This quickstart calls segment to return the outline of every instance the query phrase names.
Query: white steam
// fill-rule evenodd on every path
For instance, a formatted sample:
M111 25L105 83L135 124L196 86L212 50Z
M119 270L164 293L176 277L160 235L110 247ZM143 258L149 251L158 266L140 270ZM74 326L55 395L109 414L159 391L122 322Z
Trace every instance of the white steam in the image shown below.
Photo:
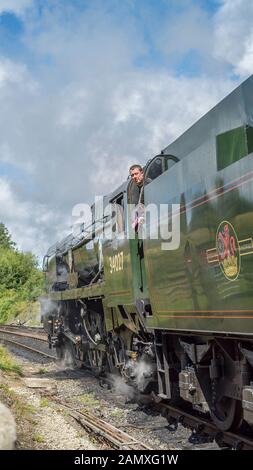
M53 301L45 297L40 297L39 300L41 308L41 321L43 321L45 315L51 315L55 314L56 310L56 303Z
M135 390L124 381L123 377L115 375L111 375L111 383L113 391L115 391L117 395L118 395L122 396L125 400L126 401L132 400L134 398L135 394Z

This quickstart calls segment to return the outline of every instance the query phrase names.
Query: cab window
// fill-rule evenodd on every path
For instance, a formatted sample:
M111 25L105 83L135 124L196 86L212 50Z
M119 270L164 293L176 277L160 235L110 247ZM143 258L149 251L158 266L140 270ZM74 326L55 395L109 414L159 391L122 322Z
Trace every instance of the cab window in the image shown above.
M119 194L115 199L111 201L112 207L112 216L115 221L115 225L113 227L113 232L116 234L120 234L124 232L125 231L124 210L124 201L123 194Z
M172 155L160 155L151 160L151 161L148 165L145 172L145 181L147 185L150 181L155 179L163 173L169 169L176 164L179 160L178 158Z
M163 158L159 157L152 162L151 163L145 175L145 179L147 180L149 179L153 180L155 179L163 173L163 164L162 159Z

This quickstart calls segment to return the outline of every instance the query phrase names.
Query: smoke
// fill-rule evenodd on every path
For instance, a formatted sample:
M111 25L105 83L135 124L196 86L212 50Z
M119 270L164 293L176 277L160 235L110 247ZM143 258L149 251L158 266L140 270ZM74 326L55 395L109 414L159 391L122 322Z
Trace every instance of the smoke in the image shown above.
M41 318L41 322L43 322L45 316L48 315L54 315L56 312L57 306L56 302L53 301L45 297L41 297L38 299L41 307L40 312Z
M111 386L114 391L119 395L125 398L125 401L138 401L140 397L139 393L145 392L145 390L149 383L152 378L153 373L156 367L155 364L147 362L148 361L143 358L138 361L129 360L126 364L122 371L122 376L115 375L111 375ZM133 385L129 385L130 382Z
M140 361L136 362L132 362L132 370L134 375L134 379L137 386L138 390L143 391L144 391L147 381L149 381L150 377L152 377L152 375L155 369L155 364L147 363L146 359L141 359Z
M114 392L118 395L122 396L125 400L125 402L132 401L135 397L135 392L134 388L129 385L124 381L123 377L116 375L111 375L111 385Z

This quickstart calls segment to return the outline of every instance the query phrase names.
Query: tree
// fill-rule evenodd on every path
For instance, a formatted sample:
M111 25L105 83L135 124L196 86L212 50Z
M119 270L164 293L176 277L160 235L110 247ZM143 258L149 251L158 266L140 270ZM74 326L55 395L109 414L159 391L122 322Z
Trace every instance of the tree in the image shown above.
M0 222L0 248L9 249L14 249L16 244L12 241L11 236L8 230L4 224Z
M44 276L39 268L36 258L30 253L21 252L16 248L16 244L12 241L10 233L3 223L0 223L0 324L6 322L10 321L20 315L31 317L38 314L38 306L36 306L36 301L43 291L44 281Z
M27 293L32 292L37 284L41 285L40 279L43 277L42 273L38 270L36 258L30 253L24 253L13 250L4 249L0 247L0 287L7 289L13 289L17 291L23 290L21 291L27 290Z

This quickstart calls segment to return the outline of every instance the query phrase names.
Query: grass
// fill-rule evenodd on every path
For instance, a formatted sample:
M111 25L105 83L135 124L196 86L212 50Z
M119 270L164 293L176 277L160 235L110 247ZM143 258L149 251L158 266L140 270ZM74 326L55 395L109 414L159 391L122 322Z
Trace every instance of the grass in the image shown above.
M8 403L17 418L21 418L25 417L26 419L31 417L31 414L35 413L35 407L33 407L33 406L23 402L17 395L14 391L9 388L6 384L0 384L0 389L1 393L5 399Z
M43 435L42 437L40 434L34 434L32 438L33 440L34 441L38 443L43 443L44 441Z
M92 394L82 394L79 398L79 399L85 406L90 407L95 407L100 405L100 401L96 399L94 395Z
M124 410L117 408L116 408L110 412L110 414L111 416L120 418L124 416Z
M0 347L0 369L7 372L13 372L21 376L23 375L22 369L14 360L11 356L6 350L6 349L1 346Z
M49 400L46 398L41 398L40 403L40 407L48 407L49 405Z

